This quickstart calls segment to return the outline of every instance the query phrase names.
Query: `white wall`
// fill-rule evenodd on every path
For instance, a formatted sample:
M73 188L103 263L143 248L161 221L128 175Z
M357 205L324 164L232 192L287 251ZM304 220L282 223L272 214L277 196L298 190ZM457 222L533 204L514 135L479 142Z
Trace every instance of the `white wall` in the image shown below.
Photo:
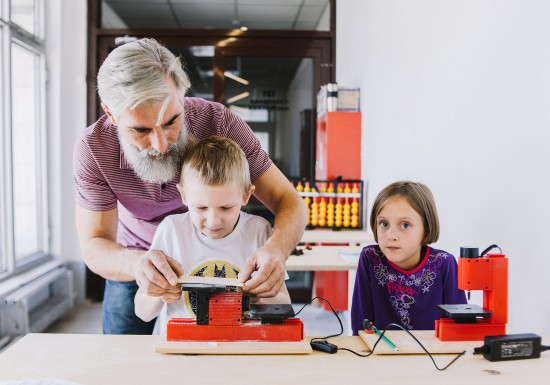
M75 274L75 286L77 290L77 300L84 299L84 269L75 226L75 200L72 170L72 151L77 138L86 125L86 76L87 54L87 0L48 0L46 33L47 67L48 77L47 96L49 155L49 164L48 177L50 181L51 191L49 196L52 240L52 254L69 264Z
M372 0L338 0L337 5L337 82L343 85L361 87L363 126L362 176L369 182L369 205L380 190L390 182L405 179L425 182L432 190L437 200L442 229L440 240L434 245L457 255L461 246L477 246L481 249L496 242L509 258L509 332L550 333L550 306L546 294L550 257L546 244L550 230L550 149L550 51L548 47L550 2L530 0L485 0L467 1L445 0L404 1Z

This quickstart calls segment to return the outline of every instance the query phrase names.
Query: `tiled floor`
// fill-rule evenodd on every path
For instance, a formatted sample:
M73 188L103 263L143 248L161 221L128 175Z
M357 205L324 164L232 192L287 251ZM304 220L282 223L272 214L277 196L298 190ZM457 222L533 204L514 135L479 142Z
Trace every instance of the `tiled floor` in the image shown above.
M60 320L51 325L45 332L50 333L92 334L102 334L101 317L101 303L94 303L86 302L75 307L72 312ZM304 323L304 331L306 336L325 336L340 333L340 326L338 321L333 313L326 311L319 307L307 305L298 316ZM344 334L348 335L348 312L343 312L338 314L342 322L344 329ZM303 305L294 305L295 312L299 311Z
M102 334L101 311L101 303L92 303L87 301L78 305L67 315L54 323L46 330L43 332L50 333L86 334Z

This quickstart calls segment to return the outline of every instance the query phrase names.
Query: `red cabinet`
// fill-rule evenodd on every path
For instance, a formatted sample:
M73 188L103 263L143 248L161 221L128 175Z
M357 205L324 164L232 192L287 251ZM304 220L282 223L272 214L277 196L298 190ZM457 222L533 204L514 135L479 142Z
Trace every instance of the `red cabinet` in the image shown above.
M341 175L344 179L361 179L361 112L325 112L318 117L316 131L316 154L315 177L320 180L333 179ZM329 271L329 272L315 272L315 294L329 300L335 311L343 311L348 309L348 272L341 272ZM329 306L323 302L324 309L330 310Z
M317 121L316 142L316 157L315 178L321 180L332 179L340 175L345 179L361 179L361 112L327 112L318 117Z

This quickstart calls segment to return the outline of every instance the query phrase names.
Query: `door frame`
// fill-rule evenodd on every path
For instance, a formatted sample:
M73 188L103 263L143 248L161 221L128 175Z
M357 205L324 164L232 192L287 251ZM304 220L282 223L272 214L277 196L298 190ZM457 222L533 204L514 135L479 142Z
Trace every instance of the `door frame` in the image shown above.
M223 71L219 73L218 66L223 64L217 56L226 54L231 55L235 52L243 52L243 56L251 56L246 50L261 52L261 56L302 56L314 58L314 89L319 89L320 85L335 81L336 65L335 58L336 32L336 0L330 0L330 31L293 31L251 30L243 31L239 29L229 30L167 29L111 29L101 28L101 0L88 0L88 57L87 80L87 123L92 124L102 115L96 89L98 71L109 51L116 47L115 41L117 37L129 36L138 38L151 37L166 45L214 45L219 53L215 58L214 100L223 102ZM271 50L279 52L271 55Z
M224 56L263 56L292 57L310 57L314 60L313 90L318 90L321 85L335 81L336 11L336 0L330 0L330 31L308 31L222 30L162 29L109 29L101 28L101 0L88 0L88 45L87 88L87 124L91 125L102 115L102 111L96 89L98 70L109 52L116 47L115 41L117 37L129 36L139 38L149 37L154 38L164 45L215 45L214 70L214 100L223 103L224 78L223 74ZM102 302L105 280L86 268L86 298ZM313 91L312 98L316 97ZM313 98L312 105L316 104Z

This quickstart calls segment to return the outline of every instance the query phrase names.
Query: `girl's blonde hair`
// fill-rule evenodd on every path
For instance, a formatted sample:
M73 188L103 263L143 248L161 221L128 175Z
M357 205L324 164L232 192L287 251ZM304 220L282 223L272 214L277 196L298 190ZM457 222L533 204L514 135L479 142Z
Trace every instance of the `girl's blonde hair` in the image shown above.
M191 170L196 172L203 183L209 186L217 186L237 182L243 187L243 196L247 195L251 186L249 165L244 152L238 144L232 140L228 138L217 136L211 136L194 143L184 156L179 186L183 192L185 189L185 181L186 177Z

